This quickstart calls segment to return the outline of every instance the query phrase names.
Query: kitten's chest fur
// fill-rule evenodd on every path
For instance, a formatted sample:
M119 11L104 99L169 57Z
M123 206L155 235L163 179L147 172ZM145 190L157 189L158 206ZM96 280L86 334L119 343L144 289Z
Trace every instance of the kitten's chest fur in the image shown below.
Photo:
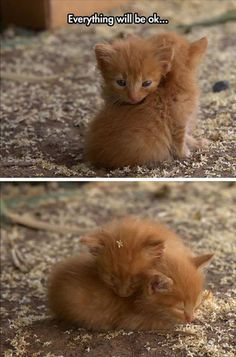
M194 120L194 113L197 101L196 100L195 90L190 91L182 89L175 86L159 86L156 91L148 95L143 102L134 105L125 103L114 103L107 98L103 109L93 121L87 142L87 158L94 163L104 166L109 167L133 166L146 164L151 165L166 160L170 160L173 156L175 152L175 137L178 131L188 127L190 122Z

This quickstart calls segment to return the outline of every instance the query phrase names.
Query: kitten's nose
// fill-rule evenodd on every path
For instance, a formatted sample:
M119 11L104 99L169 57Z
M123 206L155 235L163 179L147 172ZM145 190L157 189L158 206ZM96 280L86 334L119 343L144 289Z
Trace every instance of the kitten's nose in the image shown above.
M191 323L194 319L194 316L192 315L185 314L185 319L187 323Z
M136 96L130 96L130 103L135 104L139 102L140 100L140 98Z

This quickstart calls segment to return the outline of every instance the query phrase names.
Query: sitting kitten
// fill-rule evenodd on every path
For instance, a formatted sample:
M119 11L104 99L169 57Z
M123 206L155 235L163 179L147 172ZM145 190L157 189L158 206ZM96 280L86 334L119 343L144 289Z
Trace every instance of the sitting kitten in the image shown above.
M91 254L87 253L82 253L77 257L68 259L64 262L57 265L51 274L48 293L49 305L54 314L61 319L74 323L89 329L100 330L105 330L117 328L147 330L170 327L177 323L185 323L193 320L195 311L201 302L201 298L204 279L201 269L202 266L208 264L213 255L207 255L186 260L181 257L167 256L161 265L160 272L156 271L151 274L144 283L144 287L134 296L123 298L115 294L99 277L96 262Z
M198 101L198 87L196 81L196 70L207 47L207 39L203 38L190 44L182 37L172 33L155 36L145 40L138 37L131 37L125 40L116 41L112 44L97 44L95 50L98 65L104 80L104 91L105 105L92 122L88 132L85 147L85 156L95 165L113 168L148 164L152 166L165 160L169 160L176 156L180 158L188 156L190 147L196 147L200 144L192 138L191 133Z

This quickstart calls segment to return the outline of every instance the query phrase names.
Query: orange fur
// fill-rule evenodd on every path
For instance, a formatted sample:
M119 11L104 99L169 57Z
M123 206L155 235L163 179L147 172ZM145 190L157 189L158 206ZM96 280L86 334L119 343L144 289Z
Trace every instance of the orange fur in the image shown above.
M199 142L192 138L192 131L196 123L196 115L199 92L196 80L196 70L207 47L207 40L204 38L191 44L179 35L171 33L151 37L145 40L138 37L132 37L125 40L116 41L112 44L105 44L97 45L95 49L98 65L103 76L105 105L92 122L88 132L85 148L86 158L95 165L107 167L117 167L141 165L154 165L165 160L169 160L176 156L180 158L188 156L191 148L199 147ZM118 78L126 81L125 87L120 87L115 83ZM151 85L143 88L142 83L149 80L153 81Z
M155 261L163 255L165 236L169 233L166 227L153 224L152 222L131 217L124 218L124 219L112 222L100 229L86 236L81 238L80 242L88 248L95 258L100 279L104 281L117 295L124 297L132 295L142 284L148 271L154 267Z
M194 264L192 260L185 264L167 259L162 264L161 270L169 274L169 278L163 273L155 271L145 282L143 290L140 290L136 295L125 298L120 297L113 292L104 282L99 279L96 263L92 256L87 253L82 253L77 257L68 259L64 262L57 265L51 274L48 293L49 305L54 314L58 317L69 322L91 329L100 330L104 330L118 328L146 330L164 328L172 326L177 323L190 322L193 318L193 314L199 303L198 299L201 295L203 283L203 276L199 269ZM201 259L205 262L209 262L210 258L207 256Z
M93 260L90 255L82 253L77 257L71 258L55 266L51 275L50 279L48 295L49 299L49 306L56 316L63 320L74 323L78 323L90 329L108 329L115 326L118 314L122 308L123 301L119 302L119 298L99 280L96 267Z

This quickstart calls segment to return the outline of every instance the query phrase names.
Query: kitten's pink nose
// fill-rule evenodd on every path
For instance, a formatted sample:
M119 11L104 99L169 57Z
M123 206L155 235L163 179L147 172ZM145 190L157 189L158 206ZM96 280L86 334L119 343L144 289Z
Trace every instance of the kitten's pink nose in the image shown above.
M135 104L139 102L140 100L140 98L135 96L130 96L130 103Z
M194 316L192 315L185 314L185 319L187 323L192 323L190 322L194 321Z

